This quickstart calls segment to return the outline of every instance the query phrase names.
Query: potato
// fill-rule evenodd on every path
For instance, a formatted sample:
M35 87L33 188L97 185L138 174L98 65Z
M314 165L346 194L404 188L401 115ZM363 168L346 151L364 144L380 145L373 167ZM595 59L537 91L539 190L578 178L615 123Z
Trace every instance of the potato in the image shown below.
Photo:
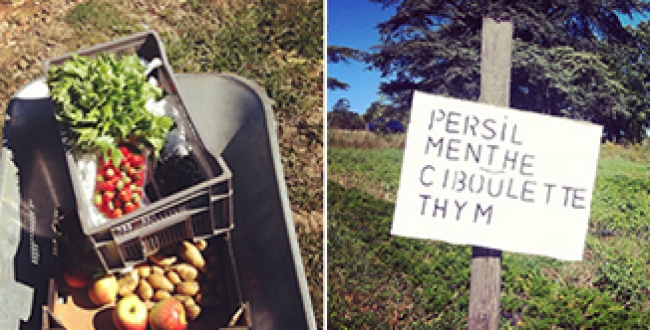
M169 281L165 275L157 274L151 274L147 279L147 280L153 289L160 290L168 291L170 292L174 290L174 285Z
M125 296L133 292L137 287L139 282L139 276L137 271L131 271L118 279L118 294L121 296Z
M164 275L165 272L163 268L157 265L152 265L151 268L151 272L152 276L154 274Z
M204 271L205 269L206 262L198 248L191 243L186 241L184 241L179 250L179 255L182 259L201 271Z
M186 313L190 320L195 320L200 315L201 311L201 307L197 305L193 305L186 308Z
M171 296L180 302L183 303L185 300L192 299L192 298L186 295L178 294L173 294L175 295Z
M153 296L154 295L154 291L150 284L144 279L140 279L140 281L137 289L137 293L140 298L144 301L150 300Z
M166 255L160 252L153 255L149 256L149 260L156 265L157 265L163 268L169 267L177 261L177 257L173 255Z
M207 241L203 239L196 241L194 244L199 251L205 251L208 245Z
M183 281L188 282L195 281L198 276L198 270L191 265L187 263L180 263L172 266L171 269L173 269L180 277Z
M161 301L171 297L171 293L169 291L161 290L156 290L152 298L152 300L157 301Z
M197 318L201 312L201 307L196 304L193 299L192 300L191 298L184 301L183 304L185 308L186 314L189 319L189 320L193 320Z
M144 278L148 277L151 273L151 267L147 264L139 264L141 265L137 265L134 269L135 272L136 270L140 278Z
M170 282L175 285L181 283L182 281L181 277L180 276L175 270L171 269L169 271L168 269L165 275Z
M189 298L185 299L182 301L181 302L185 307L194 305L198 305L192 297L187 297Z
M184 282L177 284L175 287L176 292L182 294L189 295L187 296L192 296L196 295L199 291L199 286L198 282Z

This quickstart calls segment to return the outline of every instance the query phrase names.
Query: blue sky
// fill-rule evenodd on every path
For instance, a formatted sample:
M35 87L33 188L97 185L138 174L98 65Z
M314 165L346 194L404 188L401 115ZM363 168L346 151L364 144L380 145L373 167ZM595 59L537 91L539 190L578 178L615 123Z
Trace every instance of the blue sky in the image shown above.
M327 45L345 46L363 50L369 50L373 46L380 43L378 30L374 27L379 23L387 20L395 11L394 7L383 9L382 5L373 3L368 0L327 0ZM346 91L327 91L327 108L329 112L339 98L349 98L352 111L363 114L372 102L378 100L378 87L382 79L378 71L366 70L366 65L355 62L348 63L327 64L327 75L348 83L351 87ZM621 16L623 24L633 24L643 19L643 17L635 17L632 21L626 16Z
M372 3L368 0L327 0L327 45L345 46L363 50L368 50L371 46L379 44L379 33L374 27L379 23L388 19L394 12L394 7L384 10L380 4ZM334 77L351 85L347 91L327 91L327 111L331 110L335 102L342 97L350 100L351 110L363 114L370 104L378 98L378 88L380 80L380 72L365 70L366 65L355 62L348 63L328 64L327 69L328 76Z

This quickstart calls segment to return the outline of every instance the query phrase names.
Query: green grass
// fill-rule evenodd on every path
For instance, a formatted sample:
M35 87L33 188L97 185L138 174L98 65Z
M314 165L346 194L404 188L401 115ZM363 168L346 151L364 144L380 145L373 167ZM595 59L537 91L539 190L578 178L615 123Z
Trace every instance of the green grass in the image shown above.
M99 1L91 0L74 7L65 17L65 21L78 29L84 29L100 31L107 31L111 30L120 31L131 31L133 24L118 8L115 4L105 1Z
M646 234L650 228L650 174L649 164L637 163L617 158L606 158L599 161L592 206L590 226L593 231L607 235L614 234L630 237L634 237Z
M414 326L432 324L446 325L452 328L460 327L464 321L463 307L466 303L469 276L455 276L465 271L469 263L469 254L466 248L440 244L430 244L424 241L412 241L390 236L389 231L393 204L374 198L357 189L352 188L346 189L335 183L328 182L328 300L329 324L332 328L369 329L405 328L404 325ZM432 319L427 321L427 315L435 312ZM437 306L444 306L444 312L437 310ZM417 259L421 262L410 262Z
M471 250L467 247L438 242L394 237L389 234L401 167L402 150L393 149L354 149L333 147L328 150L328 235L328 325L338 329L430 329L467 327ZM536 329L647 328L650 318L650 241L647 235L650 219L650 181L647 176L648 166L640 152L630 152L640 148L605 145L601 150L584 259L580 262L566 262L544 257L504 252L502 268L501 329Z
M619 158L601 158L599 161L597 170L599 175L606 176L624 175L625 176L646 179L650 179L650 164L639 163Z
M374 196L381 196L391 200L395 198L398 187L403 151L394 149L364 149L362 152L357 149L342 149L329 147L328 150L328 175L340 179L345 186L352 186L368 192L372 192Z

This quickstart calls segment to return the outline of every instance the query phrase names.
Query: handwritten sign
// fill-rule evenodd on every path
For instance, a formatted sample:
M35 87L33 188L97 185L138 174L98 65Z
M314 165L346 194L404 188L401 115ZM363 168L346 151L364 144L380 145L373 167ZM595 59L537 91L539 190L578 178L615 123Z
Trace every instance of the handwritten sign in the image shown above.
M543 255L565 260L581 260L583 252L598 157L602 127L587 123L437 96L416 91L413 97L412 108L392 229L392 235L439 240L455 244L467 244L514 252Z

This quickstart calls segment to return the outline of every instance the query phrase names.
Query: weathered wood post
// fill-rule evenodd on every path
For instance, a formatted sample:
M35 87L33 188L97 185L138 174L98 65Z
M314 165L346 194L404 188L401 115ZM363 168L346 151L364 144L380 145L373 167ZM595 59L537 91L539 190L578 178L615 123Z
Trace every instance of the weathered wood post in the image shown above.
M486 17L483 20L481 58L481 67L480 102L505 107L509 107L509 99L513 26L512 20L500 21ZM500 312L501 274L501 251L474 246L472 253L469 318L469 329L485 329L494 330L498 329Z

